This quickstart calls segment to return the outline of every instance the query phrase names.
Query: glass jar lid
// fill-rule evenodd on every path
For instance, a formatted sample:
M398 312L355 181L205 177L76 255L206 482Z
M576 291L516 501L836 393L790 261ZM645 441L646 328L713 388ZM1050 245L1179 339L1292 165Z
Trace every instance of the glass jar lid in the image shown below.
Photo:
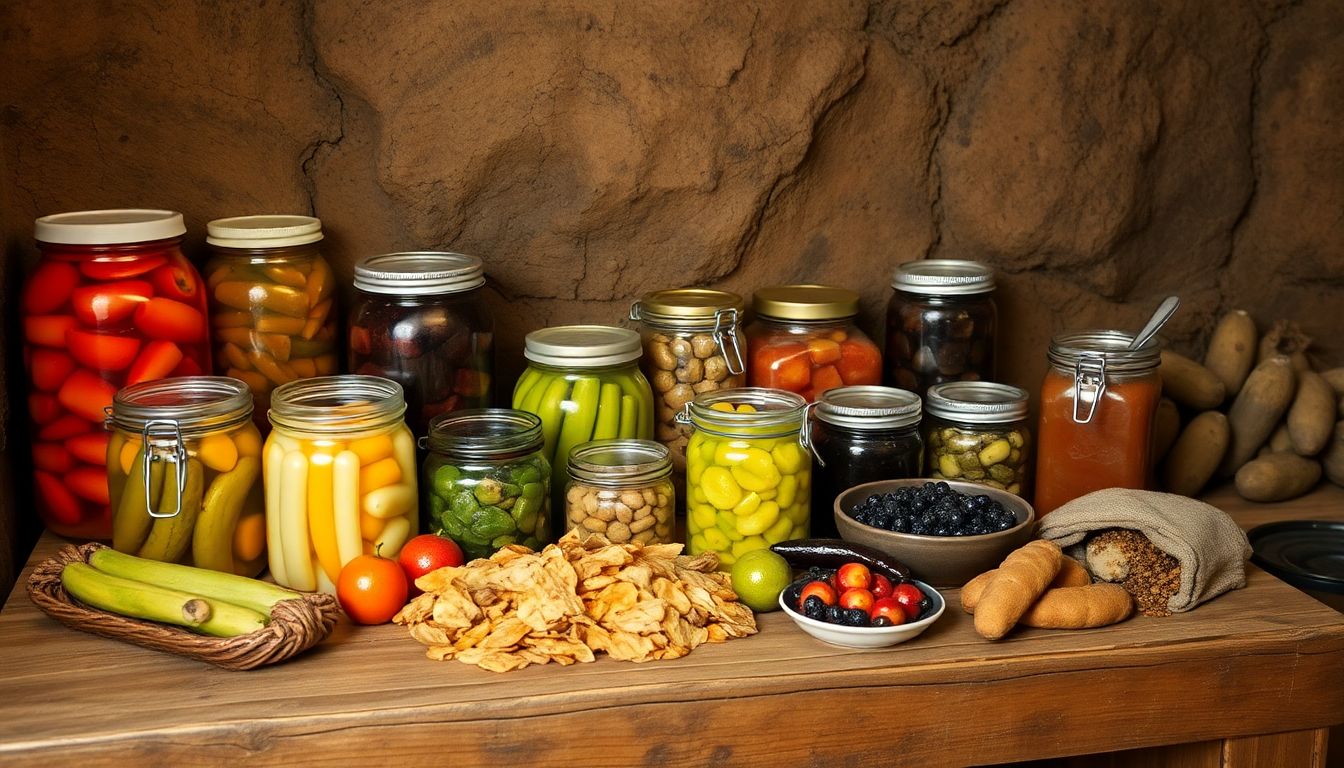
M784 285L759 289L753 295L753 308L756 314L772 318L790 320L831 320L847 318L857 315L859 310L859 296L856 292L843 288L820 285Z
M573 325L539 329L526 334L524 355L527 360L551 366L589 368L627 363L638 359L642 353L639 334L632 330L610 326L590 325Z
M924 407L930 415L949 420L991 424L1008 423L1025 419L1028 412L1028 393L1022 388L1000 383L967 381L969 382L948 382L930 387L925 394Z
M568 461L568 469L573 480L600 487L620 489L646 486L671 474L672 468L669 449L656 441L625 439L607 439L583 443L572 449Z
M422 295L456 293L478 288L485 283L483 261L477 257L458 253L425 251L382 254L363 258L354 267L354 284L357 289L372 293L398 295Z
M1160 342L1155 336L1137 350L1127 349L1134 338L1132 334L1116 330L1063 331L1052 338L1047 356L1052 365L1070 371L1080 364L1086 365L1095 364L1101 366L1106 374L1130 375L1143 374L1156 369L1160 363Z
M471 409L440 414L430 422L424 447L443 454L468 460L500 459L529 454L541 449L544 443L541 420L534 414L517 409L500 408L496 409Z
M179 237L185 234L186 230L182 214L174 211L151 209L109 209L102 210L62 213L39 217L35 223L35 240L45 243L81 245L110 245L149 242Z
M296 215L249 215L212 220L207 225L207 244L219 247L241 249L281 248L309 244L323 239L321 221L315 217Z
M267 415L273 425L301 431L336 433L356 432L384 427L401 419L406 409L403 390L399 383L382 377L355 374L300 379L278 386L271 394L271 407Z
M733 320L743 312L745 305L741 296L730 292L699 288L683 288L657 291L646 294L631 306L630 319L660 325L679 327L714 327L721 313L730 310L737 313Z
M893 273L892 288L902 291L928 295L966 295L990 292L995 289L994 272L986 265L970 260L939 259L909 261L898 266Z
M133 433L142 433L149 427L157 433L160 426L172 431L173 425L187 438L229 428L248 421L253 411L253 401L250 389L245 382L230 377L192 376L171 378L142 382L124 387L115 394L109 412L110 423L116 428Z
M921 417L921 398L913 392L895 388L867 385L859 385L834 388L823 392L811 409L818 419L826 423L856 430L883 430L910 427L918 424Z
M684 424L690 423L697 429L724 436L775 437L800 434L807 401L800 395L780 389L752 387L740 387L700 393L676 415L676 422ZM751 409L743 411L737 409L745 405Z

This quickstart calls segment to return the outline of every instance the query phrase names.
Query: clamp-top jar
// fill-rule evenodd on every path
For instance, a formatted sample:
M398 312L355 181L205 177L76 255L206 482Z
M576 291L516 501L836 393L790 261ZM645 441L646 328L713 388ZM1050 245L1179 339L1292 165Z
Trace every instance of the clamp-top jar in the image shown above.
M227 377L188 377L146 382L125 387L117 393L109 410L108 483L113 514L113 547L121 552L167 562L178 562L238 575L255 576L265 566L266 533L261 466L261 437L251 418L254 401L245 382Z
M1150 486L1151 428L1161 391L1159 343L1154 338L1133 351L1128 348L1134 336L1114 329L1061 333L1052 339L1048 355L1051 366L1042 382L1035 499L1037 514L1044 515L1075 498L1097 490L1114 487L1142 489Z
M897 267L892 278L893 294L888 304L885 343L886 383L923 394L930 385L951 381L993 380L997 311L994 299L995 283L993 272L986 265L966 260L937 259L911 261Z
M927 417L925 427L927 475L935 479L966 481L1001 489L1029 499L1034 445L1028 421L1028 393L1021 388L993 382L950 382L929 387L924 401Z
M671 479L672 465L667 447L652 440L593 440L576 447L569 456L569 483L565 493L567 530L576 530L584 537L598 532L614 543L633 542L646 545L672 542L675 493Z
M755 292L753 298L754 321L747 329L749 348L748 384L753 387L778 388L801 394L809 403L825 390L845 385L876 385L881 381L881 356L877 346L854 324L859 310L859 294L846 289L819 285L791 285L764 288Z
M912 392L880 386L851 386L827 390L808 408L813 418L804 433L817 460L812 488L812 505L820 514L811 524L813 536L838 537L833 515L829 514L836 496L852 486L879 480L920 477L924 444L918 431L921 418L921 399Z
M369 256L355 265L354 282L357 298L351 320L349 360L352 373L387 377L403 385L408 407L406 421L416 435L425 435L429 421L438 414L461 409L490 407L492 394L494 320L479 290L486 282L482 260L474 256L445 252L409 252Z

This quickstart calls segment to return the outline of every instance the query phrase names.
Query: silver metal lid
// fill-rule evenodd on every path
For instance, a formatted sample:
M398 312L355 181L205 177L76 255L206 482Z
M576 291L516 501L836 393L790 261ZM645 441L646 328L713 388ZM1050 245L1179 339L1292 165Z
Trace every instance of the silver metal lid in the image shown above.
M925 394L924 406L927 413L937 417L952 420L963 420L978 423L1008 423L1026 418L1028 411L1028 393L1023 389L1005 384L990 382L948 382L930 387Z
M543 442L542 425L539 417L529 412L507 408L473 409L444 413L435 417L428 425L428 434L423 446L446 455L468 459L495 459L531 453L541 449Z
M425 251L381 254L363 258L354 267L354 284L357 289L372 293L398 295L422 295L456 293L478 288L485 283L483 262L477 257L458 253Z
M108 412L111 424L123 430L139 433L151 422L174 422L183 434L189 437L225 428L247 421L253 412L253 399L249 386L243 381L229 377L193 376L147 381L122 388L115 394Z
M401 420L406 409L403 387L395 381L377 376L348 374L295 380L279 386L271 392L271 406L268 416L273 426L322 433L352 433L384 428L389 424Z
M207 225L207 243L218 247L248 249L291 247L321 241L323 237L321 221L315 217L296 215L249 215L212 220Z
M996 288L993 271L987 266L975 261L947 259L914 260L900 265L893 272L892 287L905 292L933 295L966 295L990 292Z
M609 439L586 442L573 448L568 459L568 468L573 481L605 487L627 488L649 483L668 476L672 471L670 453L666 446L654 441L625 439Z
M35 238L38 242L79 245L109 245L148 242L179 237L185 234L186 230L182 214L174 211L153 209L108 209L102 210L60 213L41 217L35 220Z
M1127 348L1134 339L1133 334L1116 330L1063 331L1052 338L1047 356L1052 365L1072 371L1077 364L1096 362L1104 365L1104 370L1107 374L1126 375L1143 374L1155 369L1160 363L1160 344L1157 337L1153 337L1137 350L1131 350Z
M524 356L528 360L546 365L565 367L600 367L630 362L638 359L642 353L639 334L632 330L610 326L590 325L573 325L540 329L526 334Z
M862 385L833 388L822 393L812 410L821 421L855 430L880 430L907 427L919 424L922 412L921 398L915 393L906 390L880 386Z

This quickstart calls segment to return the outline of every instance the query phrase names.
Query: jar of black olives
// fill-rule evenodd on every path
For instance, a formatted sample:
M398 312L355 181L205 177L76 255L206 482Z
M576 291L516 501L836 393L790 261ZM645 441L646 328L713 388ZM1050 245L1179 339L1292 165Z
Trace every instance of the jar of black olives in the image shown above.
M974 261L942 259L910 261L897 267L892 278L893 295L888 304L885 346L885 384L910 390L923 395L929 386L943 382L993 380L995 335L997 311L994 299L995 279L989 267Z
M925 421L926 465L927 476L939 480L960 480L1002 489L1026 499L1029 495L1034 447L1028 421L1028 393L1021 388L993 382L952 382L929 387L924 402L928 417Z
M816 515L812 525L812 535L832 538L838 535L831 510L836 497L848 488L877 480L919 477L921 472L923 444L918 428L921 420L921 398L912 392L880 386L861 385L836 388L825 391L809 409L813 417L807 435L812 450L818 461L815 466L811 500Z

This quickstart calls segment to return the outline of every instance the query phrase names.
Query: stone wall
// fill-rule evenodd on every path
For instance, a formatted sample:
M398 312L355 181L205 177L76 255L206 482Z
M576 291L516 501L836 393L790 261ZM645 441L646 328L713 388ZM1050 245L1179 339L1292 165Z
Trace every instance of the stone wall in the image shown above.
M632 298L650 289L695 284L740 291L771 283L818 280L862 289L866 324L877 332L893 265L926 256L972 258L992 264L1001 276L1002 378L1031 386L1039 380L1049 335L1064 327L1136 327L1162 296L1178 292L1186 301L1169 334L1178 348L1197 348L1222 310L1243 306L1263 321L1291 316L1317 338L1322 362L1344 363L1338 306L1344 297L1344 88L1344 5L1332 0L962 0L784 3L518 1L197 3L144 0L115 4L22 2L0 6L0 42L7 65L0 130L5 204L0 214L10 265L30 266L32 217L62 210L127 206L171 207L186 212L196 255L209 218L258 212L313 212L325 221L328 254L344 277L361 254L413 248L453 249L481 255L490 267L504 373L517 372L523 333L546 324L618 321Z

